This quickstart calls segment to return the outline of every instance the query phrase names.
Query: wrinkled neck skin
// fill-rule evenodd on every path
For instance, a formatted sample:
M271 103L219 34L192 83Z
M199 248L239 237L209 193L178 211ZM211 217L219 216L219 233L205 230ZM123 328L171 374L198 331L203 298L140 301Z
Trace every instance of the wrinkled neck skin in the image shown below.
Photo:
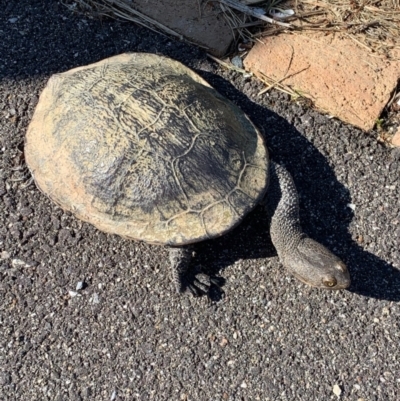
M299 203L297 191L292 178L288 172L281 166L271 161L269 187L268 187L266 204L270 221L270 231L272 241L282 262L284 262L284 258L288 250L297 248L301 240L305 235L302 231L299 216Z
M347 288L350 284L350 278L346 266L341 260L322 245L306 236L301 229L299 214L299 201L297 191L290 173L283 167L271 161L270 170L270 182L266 197L266 205L270 221L270 229L271 239L281 262L296 278L309 285L316 287L330 289L340 289Z

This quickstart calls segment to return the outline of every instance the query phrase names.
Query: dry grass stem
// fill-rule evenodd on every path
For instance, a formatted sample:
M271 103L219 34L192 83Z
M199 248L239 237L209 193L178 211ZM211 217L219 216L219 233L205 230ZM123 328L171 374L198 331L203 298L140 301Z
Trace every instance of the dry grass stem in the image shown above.
M273 35L289 29L295 34L299 31L315 31L338 32L349 37L362 46L367 48L373 53L390 59L400 59L400 0L304 0L300 2L296 0L196 0L200 16L204 7L210 5L220 7L223 14L232 30L234 37L243 41L253 41L262 36ZM182 35L136 10L133 0L66 0L70 9L78 9L91 15L104 16L123 19L137 23L155 31L178 38L183 39ZM295 14L283 20L277 19L276 13L292 9Z
M263 76L259 77L259 78L267 87L262 90L257 94L260 96L264 94L273 88L285 93L289 94L294 100L300 97L304 97L304 95L297 91L293 89L289 86L282 84L283 81L300 73L308 69L310 67L306 67L289 75L285 75L284 77L279 80L276 80L266 75L260 71L259 74Z
M284 85L270 77L269 77L262 73L263 77L259 76L258 77L267 87L258 93L258 97L265 93L274 88L275 89L283 93L285 93L289 95L294 99L296 99L302 96L301 94L295 91L291 88L288 86Z
M223 67L230 70L235 71L244 75L248 76L252 76L253 74L241 68L237 67L230 63L228 63L212 55L207 53L207 56L219 64Z
M74 3L79 6L80 10L88 14L97 16L98 17L104 17L118 18L134 22L156 32L172 36L182 40L184 39L182 35L162 24L138 11L131 7L131 1L127 0L74 0ZM69 9L74 10L76 6L69 4L65 4ZM186 42L192 43L185 38Z
M291 25L269 17L266 17L263 13L259 12L257 8L249 7L237 0L217 0L222 4L229 7L242 13L260 19L273 25L278 25L287 28L291 28Z
M396 59L400 58L400 0L303 0L301 3L296 0L285 0L281 8L293 9L296 13L296 20L290 22L295 26L295 31L299 29L306 30L336 31L350 37L360 45L384 57ZM317 14L312 15L313 11Z

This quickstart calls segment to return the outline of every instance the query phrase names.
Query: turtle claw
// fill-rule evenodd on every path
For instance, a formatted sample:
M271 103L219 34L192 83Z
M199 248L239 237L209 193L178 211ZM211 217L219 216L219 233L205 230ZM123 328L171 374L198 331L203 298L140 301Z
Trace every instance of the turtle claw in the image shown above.
M202 296L206 294L208 292L206 292L202 289L197 286L196 284L192 283L188 285L187 288L193 296L197 298Z
M210 298L212 298L212 291L215 290L221 291L221 287L225 284L225 280L221 277L217 276L211 276L204 273L197 273L191 281L191 283L188 287L191 292L194 296L199 296L206 295Z
M185 271L185 274L179 274L179 276L175 278L175 286L177 294L182 294L188 290L195 297L199 297L208 293L210 286L210 281L205 275L201 274L191 274Z
M205 293L208 293L210 289L211 285L211 277L203 273L197 273L194 277L193 281L193 285L194 285L198 288Z
M221 277L215 276L210 276L206 274L202 273L198 273L190 277L181 278L181 282L177 283L177 292L182 293L187 290L195 297L200 297L206 295L211 298L211 292L217 288L220 292L220 288L225 284L225 280Z
M211 298L211 294L212 290L218 289L225 284L225 280L221 277L206 274L201 271L201 267L190 268L190 263L192 255L192 251L191 247L185 247L175 248L171 247L169 250L170 263L173 279L177 293L181 294L189 290L193 296L198 297L205 295Z
M216 287L220 288L225 285L226 281L223 277L217 276L212 276L211 275L210 280L211 285Z

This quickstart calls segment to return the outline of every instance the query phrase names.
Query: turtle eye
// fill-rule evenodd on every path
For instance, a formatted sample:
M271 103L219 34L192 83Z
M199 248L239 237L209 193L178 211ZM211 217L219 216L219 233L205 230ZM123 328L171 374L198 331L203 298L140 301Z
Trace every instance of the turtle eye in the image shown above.
M337 285L337 280L333 277L325 277L322 281L323 285L327 287L331 288Z

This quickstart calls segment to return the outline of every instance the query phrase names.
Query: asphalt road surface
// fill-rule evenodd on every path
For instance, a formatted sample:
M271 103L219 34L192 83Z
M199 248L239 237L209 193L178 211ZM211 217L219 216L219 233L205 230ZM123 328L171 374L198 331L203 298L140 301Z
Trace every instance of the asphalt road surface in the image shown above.
M374 133L368 134L315 111L278 93L257 97L261 84L234 72L224 71L202 51L128 23L107 20L99 21L69 12L59 1L10 0L1 6L0 30L0 400L55 400L211 400L352 400L379 401L400 399L400 183L400 152L377 143ZM277 259L269 238L266 217L259 207L234 231L215 241L198 244L194 264L227 279L222 292L216 291L211 300L175 295L167 267L167 253L164 248L133 242L100 232L57 208L30 181L23 157L24 136L40 92L52 74L128 51L167 54L192 68L244 110L265 135L273 158L284 163L293 174L301 196L301 217L305 231L339 255L348 265L352 278L351 289L338 292L311 289L290 276Z

